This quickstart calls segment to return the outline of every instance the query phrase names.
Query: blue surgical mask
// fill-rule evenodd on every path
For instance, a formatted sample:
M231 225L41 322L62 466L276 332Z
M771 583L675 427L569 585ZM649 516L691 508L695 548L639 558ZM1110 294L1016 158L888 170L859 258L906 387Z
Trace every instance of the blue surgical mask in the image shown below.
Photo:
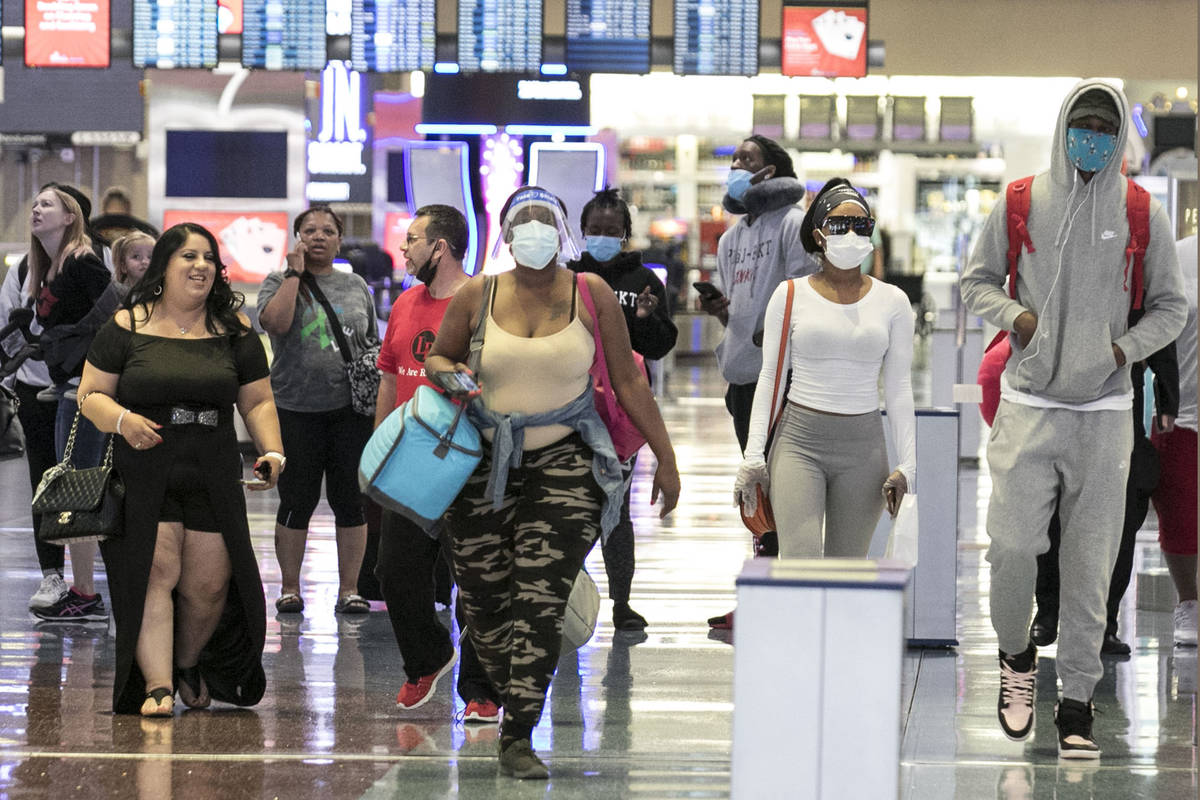
M620 253L623 241L620 237L593 235L588 235L586 239L586 249L597 262L607 262L613 259Z
M743 169L734 168L728 173L726 183L728 196L736 201L740 202L751 184L753 173Z
M1066 143L1068 159L1075 167L1084 172L1098 172L1107 164L1116 149L1116 136L1081 128L1069 128Z
M512 228L511 253L518 264L534 269L542 269L550 265L558 252L560 242L557 227L534 220L516 225Z

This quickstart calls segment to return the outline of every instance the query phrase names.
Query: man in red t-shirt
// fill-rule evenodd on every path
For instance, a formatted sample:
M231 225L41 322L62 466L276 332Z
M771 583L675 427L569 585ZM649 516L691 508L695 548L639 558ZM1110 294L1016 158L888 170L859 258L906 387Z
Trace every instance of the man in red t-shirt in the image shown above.
M469 237L465 218L458 210L446 205L431 205L418 208L403 247L406 271L422 282L405 291L393 304L377 364L382 374L376 409L376 428L391 411L411 398L420 384L430 385L424 374L424 363L445 312L455 292L469 280L462 263ZM434 574L439 556L448 557L436 537L443 532L436 528L430 536L408 518L384 509L376 571L408 678L397 696L397 705L404 710L422 706L434 694L438 680L450 671L457 659L449 633L436 616ZM498 722L499 715L498 697L477 659L468 639L464 637L457 690L465 705L464 722Z

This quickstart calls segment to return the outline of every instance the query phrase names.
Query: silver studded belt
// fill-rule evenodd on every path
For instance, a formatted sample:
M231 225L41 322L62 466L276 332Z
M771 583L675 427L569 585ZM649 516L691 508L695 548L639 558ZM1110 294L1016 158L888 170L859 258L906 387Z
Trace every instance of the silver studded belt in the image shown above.
M219 411L215 409L199 409L180 407L171 407L169 414L169 424L173 426L179 426L193 424L213 428L217 427L219 420Z

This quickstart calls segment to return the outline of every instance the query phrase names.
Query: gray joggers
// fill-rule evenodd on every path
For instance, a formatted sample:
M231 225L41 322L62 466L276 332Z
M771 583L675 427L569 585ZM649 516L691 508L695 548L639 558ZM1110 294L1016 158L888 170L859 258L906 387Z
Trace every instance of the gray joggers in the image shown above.
M865 558L884 504L882 488L889 472L882 418L878 411L854 416L829 415L809 410L789 402L785 405L770 452L770 498L778 529L780 557L789 558L813 558L822 557ZM822 542L822 522L826 531Z
M1039 554L1049 550L1048 526L1057 502L1063 529L1059 556L1061 579L1057 669L1064 697L1087 703L1102 672L1100 649L1105 631L1107 590L1122 532L1129 458L1132 448L1132 420L1129 410L1089 411L1031 407L1002 400L990 436L987 455L993 487L987 516L987 529L991 542L987 555L991 568L991 619L1003 653L1018 654L1027 648Z

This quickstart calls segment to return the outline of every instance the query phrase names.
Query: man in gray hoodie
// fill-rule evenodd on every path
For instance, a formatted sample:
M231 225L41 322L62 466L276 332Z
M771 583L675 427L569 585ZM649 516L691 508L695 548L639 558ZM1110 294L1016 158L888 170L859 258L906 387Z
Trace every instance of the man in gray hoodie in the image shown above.
M799 204L805 196L805 185L797 179L790 156L777 142L756 134L743 141L734 153L723 206L729 213L743 216L721 236L718 247L718 273L724 295L701 299L702 309L719 318L725 329L715 351L722 374L729 383L725 402L733 418L739 445L744 449L748 435L750 412L763 357L761 346L765 309L773 291L782 281L815 272L816 266L800 243L800 228L805 213Z
M1034 247L1021 253L1014 301L1006 291L1008 238L1006 202L998 203L986 222L960 283L965 307L1009 333L1012 352L1001 380L1001 400L988 443L988 462L993 486L986 523L991 543L986 557L991 565L990 616L999 641L1001 677L997 716L1008 738L1023 741L1034 729L1036 650L1028 635L1037 570L1036 557L1048 549L1047 526L1057 503L1062 523L1060 635L1056 661L1063 692L1055 711L1060 758L1099 758L1092 732L1092 693L1102 673L1100 649L1106 626L1106 594L1120 539L1132 440L1130 363L1144 359L1173 340L1182 328L1187 314L1170 224L1160 204L1150 200L1150 239L1144 258L1144 317L1128 326L1133 278L1125 253L1129 232L1125 203L1127 183L1120 170L1129 126L1129 103L1119 89L1096 79L1077 84L1063 102L1052 143L1051 168L1035 177L1031 187L1028 229Z

